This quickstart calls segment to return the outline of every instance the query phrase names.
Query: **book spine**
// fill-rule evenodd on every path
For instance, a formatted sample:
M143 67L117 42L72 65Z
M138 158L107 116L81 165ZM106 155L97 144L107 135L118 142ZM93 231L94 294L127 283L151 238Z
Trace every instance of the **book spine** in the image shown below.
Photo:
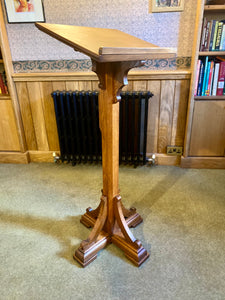
M217 91L218 77L219 73L220 63L216 63L215 66L214 76L213 81L212 92L212 96L216 96Z
M219 73L218 78L217 94L215 95L219 96L222 96L223 94L224 83L225 77L225 62L221 62L220 65Z
M211 90L212 80L214 65L214 61L211 61L210 64L209 71L209 75L207 88L205 94L206 96L210 96Z
M195 86L194 95L196 96L197 95L198 85L199 80L200 70L201 63L202 63L200 59L199 59L197 63L197 70L196 79Z
M6 91L5 86L2 75L0 73L0 84L1 92L2 94L6 94Z
M213 83L215 68L215 63L213 60L213 64L211 77L211 81L209 94L211 97L212 93Z
M213 40L212 50L215 50L215 46L216 42L217 32L219 21L216 21L215 26L215 28Z
M206 75L206 79L204 89L204 95L202 96L209 96L208 86L209 82L209 79L211 64L210 60L207 65Z
M207 55L205 59L204 70L204 74L202 87L201 96L204 96L205 95L205 91L206 81L207 76L208 62L208 57Z
M225 95L225 78L224 80L224 84L223 91L223 95Z
M209 23L209 29L208 33L207 42L205 44L205 51L209 51L209 49L211 37L212 28L213 24L213 20L212 19Z
M200 71L198 85L197 96L201 96L202 86L203 82L204 70L204 64L202 63L201 62Z
M198 50L203 51L204 48L205 36L207 24L207 21L205 17L203 20L202 29L201 40L200 45L200 49Z
M219 22L217 32L216 42L215 46L215 50L219 50L220 46L221 39L223 27L223 22Z
M205 36L203 50L201 51L207 51L207 48L209 36L210 34L209 35L210 27L210 21L207 22L207 23Z
M222 36L221 37L220 50L225 50L225 24L223 24Z
M216 20L213 20L211 32L210 39L209 47L209 51L212 51L213 43L214 36L215 30Z

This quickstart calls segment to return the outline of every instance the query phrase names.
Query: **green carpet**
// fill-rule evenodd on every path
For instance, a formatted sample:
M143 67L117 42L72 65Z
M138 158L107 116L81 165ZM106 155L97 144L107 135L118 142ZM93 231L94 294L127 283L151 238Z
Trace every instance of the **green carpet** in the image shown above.
M225 170L200 170L161 166L136 168L124 166L120 167L120 186L123 203L126 207L135 206L145 221L132 231L147 250L151 250L150 258L139 268L135 267L116 246L111 244L99 253L97 259L84 269L71 257L83 238L87 238L90 231L79 222L80 217L88 206L95 208L99 202L102 185L102 175L101 166L91 165L79 165L74 167L64 164L32 164L26 165L0 164L0 300L65 299L143 299L186 299L190 300L225 299Z

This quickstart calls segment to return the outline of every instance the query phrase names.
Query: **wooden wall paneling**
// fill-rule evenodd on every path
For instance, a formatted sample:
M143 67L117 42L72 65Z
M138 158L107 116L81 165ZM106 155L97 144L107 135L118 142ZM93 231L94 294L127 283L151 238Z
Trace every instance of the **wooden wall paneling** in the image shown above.
M39 151L44 151L49 150L48 138L47 135L45 123L42 101L42 96L40 86L40 82L27 82L27 86L30 103L33 121L35 132L37 144L37 147Z
M134 90L133 87L133 81L131 80L129 80L127 85L125 85L122 89L122 91L125 91L123 92L128 91L133 91Z
M52 151L59 151L59 143L57 127L55 115L54 104L53 99L51 95L52 91L53 91L52 82L40 82L40 86L41 98L45 123L46 131L48 140L49 150Z
M133 81L133 90L136 91L146 91L147 89L147 81L145 80L142 80L138 81Z
M195 101L192 129L190 147L190 156L225 156L225 101L210 101Z
M99 86L99 81L95 81L97 80L91 82L92 87L91 90L94 91L99 91L99 87L98 84Z
M74 91L79 90L79 82L77 81L67 81L65 82L66 88L66 90L69 91Z
M154 80L152 81L148 81L147 84L147 90L153 93L154 95L149 101L148 117L147 134L147 147L146 149L147 153L157 153L158 151L158 136L159 116L159 110L160 96L161 90L160 81L156 81Z
M20 151L20 144L18 135L17 130L16 121L14 115L12 104L11 100L0 100L1 121L0 124L0 147L1 151Z
M172 126L173 112L174 100L175 80L162 80L161 83L161 90L160 105L159 126L158 147L158 153L166 153L166 147L171 144Z
M65 81L53 81L52 84L53 91L57 91L57 90L61 91L65 91L66 89L66 85Z
M65 75L43 76L31 74L26 76L24 75L14 75L15 83L17 87L18 97L21 105L21 113L23 118L24 128L30 132L25 133L28 141L29 147L28 146L31 161L52 161L52 153L58 150L58 134L56 129L55 116L53 108L53 100L50 93L55 90L94 90L98 89L98 81L96 76L84 75L82 74L76 77ZM185 104L187 83L190 79L190 74L171 73L169 77L167 73L153 73L144 76L142 73L129 77L128 86L123 87L123 91L153 91L154 97L149 100L149 117L147 137L147 154L155 153L158 159L158 164L179 164L179 160L165 154L167 145L171 144L172 141L181 142L184 118ZM38 148L36 142L36 134L38 139L41 130L37 128L37 121L33 116L33 112L39 109L42 115L39 119L39 123L45 133L45 140L44 147ZM32 84L29 89L30 93L28 95L27 86L27 85ZM33 140L36 147L30 147ZM36 98L30 95L35 92ZM182 126L177 129L176 126Z
M27 147L28 150L37 150L37 146L35 132L33 124L33 120L32 115L29 98L26 82L17 82L16 85L17 94L19 102L21 115L23 124Z
M79 81L79 90L82 91L83 90L84 91L88 91L92 90L92 86L91 81Z
M172 126L171 141L171 145L182 146L184 145L185 128L186 124L187 109L189 92L189 87L190 83L189 80L176 80L175 89L174 101L173 114Z

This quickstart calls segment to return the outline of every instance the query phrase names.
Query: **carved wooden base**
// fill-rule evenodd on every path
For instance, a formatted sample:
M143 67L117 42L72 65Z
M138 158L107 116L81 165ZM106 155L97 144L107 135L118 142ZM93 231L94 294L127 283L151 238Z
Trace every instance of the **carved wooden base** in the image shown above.
M134 228L138 225L143 222L143 220L141 216L136 212L136 208L132 207L129 209L124 208L122 204L123 203L121 203L123 211L123 214L128 226L132 228ZM85 214L81 216L80 222L88 228L94 227L94 225L98 217L99 211L99 206L94 210L90 207L86 209L86 213Z
M107 212L107 198L102 195L100 205L94 211L90 208L87 209L85 214L81 218L81 223L88 227L94 227L88 239L83 241L74 255L74 259L76 260L84 267L97 258L97 253L109 243L113 243L121 249L125 253L126 257L132 261L136 266L140 266L149 256L148 252L143 247L140 241L135 239L129 228L130 227L134 227L143 221L139 214L137 213L135 208L125 209L121 202L121 198L118 194L113 200L114 216L116 217L110 227ZM107 232L108 228L112 228L111 232Z

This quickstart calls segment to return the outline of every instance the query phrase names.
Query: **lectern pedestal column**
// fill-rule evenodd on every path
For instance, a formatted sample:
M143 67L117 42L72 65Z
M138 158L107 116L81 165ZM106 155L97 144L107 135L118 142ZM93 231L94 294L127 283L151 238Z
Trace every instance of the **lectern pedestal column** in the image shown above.
M126 210L121 203L121 198L119 192L119 104L121 88L127 83L127 74L130 69L142 65L143 61L113 62L101 63L93 61L93 71L97 73L100 82L99 107L99 113L100 127L102 135L102 156L103 178L103 187L101 201L99 207L94 211L88 208L85 215L81 217L81 222L88 226L93 226L93 229L88 239L83 241L78 249L75 253L74 258L84 267L95 259L99 250L106 246L107 243L114 243L123 250L125 254L135 265L139 266L147 259L149 255L138 240L135 239L128 226L134 226L142 221L141 217L137 214L135 209Z

